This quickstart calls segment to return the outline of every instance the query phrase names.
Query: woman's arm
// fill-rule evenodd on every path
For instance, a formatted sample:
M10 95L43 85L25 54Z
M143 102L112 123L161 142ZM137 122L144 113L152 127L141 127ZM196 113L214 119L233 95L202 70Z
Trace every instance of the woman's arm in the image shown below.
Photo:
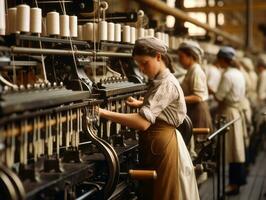
M143 98L142 97L138 100L133 97L128 97L126 103L128 105L135 108L140 108L143 104Z
M104 118L128 127L144 131L150 127L151 123L137 113L120 113L114 112L99 108L99 115Z
M198 103L202 101L201 97L200 97L196 95L188 95L190 96L185 96L185 100L187 104L189 104Z

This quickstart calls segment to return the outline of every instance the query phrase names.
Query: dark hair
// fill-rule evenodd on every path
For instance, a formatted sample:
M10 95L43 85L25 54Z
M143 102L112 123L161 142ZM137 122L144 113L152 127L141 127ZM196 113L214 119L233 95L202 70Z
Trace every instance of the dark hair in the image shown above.
M194 61L199 62L199 59L197 55L196 56L194 52L193 54L193 50L192 52L189 48L180 48L179 47L178 52L181 52L185 54L190 57L192 57Z
M226 63L231 67L235 68L240 69L241 64L237 61L237 60L224 57L218 57L218 61L219 59L224 61Z
M135 56L143 56L143 55L145 56L156 57L157 53L160 53L163 61L164 61L164 62L166 66L170 71L172 73L174 73L174 70L172 65L171 60L167 53L164 54L159 52L160 51L156 51L156 50L146 46L142 45L135 45L133 49L132 54L133 58Z

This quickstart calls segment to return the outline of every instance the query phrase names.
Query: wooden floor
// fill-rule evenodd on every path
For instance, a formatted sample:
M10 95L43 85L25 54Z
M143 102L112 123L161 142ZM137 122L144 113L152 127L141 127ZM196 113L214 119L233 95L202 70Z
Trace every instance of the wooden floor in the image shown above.
M247 184L241 187L240 190L240 194L235 196L226 196L225 199L228 200L266 200L266 149L264 144L264 148L262 148L258 155L254 164L250 166L250 171L247 180ZM216 183L213 178L210 178L200 186L199 189L201 200L217 200L216 193L212 191L216 191Z

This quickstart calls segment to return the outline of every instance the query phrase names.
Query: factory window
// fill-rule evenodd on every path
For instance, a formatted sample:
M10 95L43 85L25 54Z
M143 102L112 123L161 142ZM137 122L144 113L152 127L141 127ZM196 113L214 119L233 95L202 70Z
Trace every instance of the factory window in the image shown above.
M216 26L216 17L215 13L212 12L208 14L208 23L211 27L215 28Z
M225 20L224 18L224 14L223 13L219 13L218 16L218 20L217 20L219 25L223 25Z
M209 0L208 3L209 6L214 6L215 4L215 0Z
M199 35L204 35L206 34L206 30L204 30L204 29L197 26L191 23L187 22L185 22L184 25L187 29L188 28L189 35L194 35L192 36ZM206 15L207 14L203 13L198 12L198 13L191 12L187 14L190 14L188 15L194 18L203 23L206 23Z
M171 15L167 15L166 18L166 26L170 28L174 27L175 22L175 18ZM177 0L167 0L166 2L168 6L174 8L175 6L175 1Z
M185 8L200 7L205 7L206 5L206 0L184 0L184 4L183 4Z
M203 35L207 32L204 29L194 25L194 24L187 22L185 22L184 25L187 29L188 28L189 35ZM184 0L184 2L183 4L185 8L201 7L205 7L206 5L206 0ZM198 13L189 12L188 15L194 18L203 23L206 23L207 21L207 17L205 13L196 12Z

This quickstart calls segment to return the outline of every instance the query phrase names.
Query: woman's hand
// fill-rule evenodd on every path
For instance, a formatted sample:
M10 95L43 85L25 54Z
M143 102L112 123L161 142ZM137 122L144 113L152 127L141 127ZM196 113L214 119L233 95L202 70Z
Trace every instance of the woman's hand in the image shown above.
M131 96L127 98L126 103L128 105L131 107L138 108L142 106L143 102L143 98L141 98L138 100Z

